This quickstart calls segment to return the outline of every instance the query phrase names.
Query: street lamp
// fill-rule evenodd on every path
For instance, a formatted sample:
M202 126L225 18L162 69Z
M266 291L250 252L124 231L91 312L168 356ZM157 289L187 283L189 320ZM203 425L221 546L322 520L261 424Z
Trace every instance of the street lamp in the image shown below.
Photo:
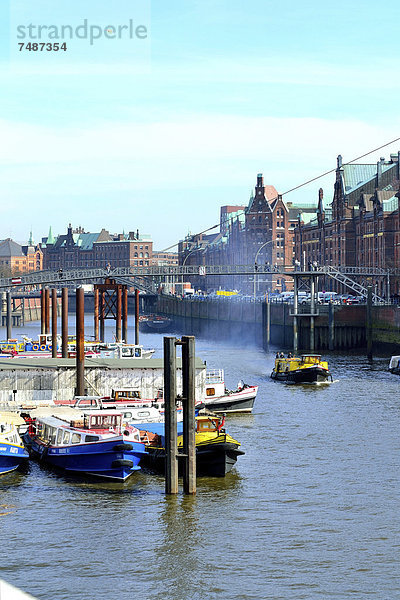
M189 256L198 251L203 251L207 248L203 247L199 247L201 248L196 248L188 253L185 257L182 264L182 267L184 267L187 259L188 259ZM183 287L184 283L184 274L182 270L181 286L182 288L182 298L184 295Z
M268 241L261 245L257 251L256 253L254 263L255 261L255 271L258 269L257 268L257 259L260 252L263 248L269 244L274 242L276 240L268 240ZM256 290L257 276L256 272L255 272L254 276L254 301L256 297Z

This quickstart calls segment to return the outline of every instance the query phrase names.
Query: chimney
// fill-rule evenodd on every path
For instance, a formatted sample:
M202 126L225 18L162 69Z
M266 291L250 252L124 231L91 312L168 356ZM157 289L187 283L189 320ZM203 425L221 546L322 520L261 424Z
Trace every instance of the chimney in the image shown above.
M383 165L385 161L384 157L381 157L377 164L377 184L379 188L379 186L381 182L383 170Z
M342 156L340 155L338 155L337 160L337 167L338 169L342 168Z

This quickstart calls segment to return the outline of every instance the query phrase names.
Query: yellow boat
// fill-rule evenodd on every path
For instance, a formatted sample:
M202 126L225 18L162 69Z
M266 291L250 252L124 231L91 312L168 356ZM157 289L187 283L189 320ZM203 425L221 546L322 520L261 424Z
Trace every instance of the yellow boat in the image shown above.
M196 431L195 435L196 445L196 473L200 476L224 476L230 471L237 461L237 457L244 454L244 451L240 450L240 443L229 435L224 428L224 417L220 417L216 415L196 416ZM164 435L150 435L151 440L146 444L147 458L147 465L161 471L165 470L165 439ZM183 451L183 436L178 434L178 453ZM140 423L137 427L141 430L141 434L148 434L152 429L150 425L146 425L146 432L143 431ZM178 433L180 433L179 428L183 424L178 422Z
M291 383L312 383L327 382L332 377L328 367L328 361L321 361L321 355L315 354L304 354L299 357L293 357L289 354L288 357L280 356L276 356L274 369L271 374L271 378L280 381Z

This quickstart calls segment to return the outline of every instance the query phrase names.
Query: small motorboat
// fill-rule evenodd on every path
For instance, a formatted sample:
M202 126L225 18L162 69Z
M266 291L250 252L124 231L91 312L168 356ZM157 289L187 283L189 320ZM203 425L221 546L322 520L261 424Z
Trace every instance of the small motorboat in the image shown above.
M53 407L31 412L29 419L30 426L24 437L25 444L30 454L38 460L70 472L123 481L134 472L140 469L139 463L145 453L145 445L141 442L138 429L124 424L122 414L115 411L100 411L91 413L67 407L58 410Z
M25 449L19 434L18 427L23 425L25 422L18 414L9 412L0 412L0 475L16 470L20 465L25 464L29 456Z
M329 370L327 361L321 361L321 355L315 354L304 354L299 357L293 357L290 355L287 357L280 355L276 357L274 368L271 374L272 379L289 383L295 383L306 384L326 382L333 379Z
M214 415L202 415L196 417L196 431L195 435L196 445L196 474L200 476L209 476L224 477L236 464L238 456L243 455L244 451L240 450L241 444L227 433L224 427L225 418ZM141 435L141 439L145 442L147 453L142 463L158 471L164 472L166 456L165 447L165 435L155 434L159 430L149 424L144 431L143 426L138 425ZM178 422L178 453L183 453L183 445L182 424Z
M389 371L393 374L400 375L400 356L396 355L398 356L392 356L389 365Z
M224 371L221 369L214 369L206 372L205 398L201 405L196 405L196 409L204 407L213 412L220 413L251 412L253 408L254 403L258 390L258 386L251 386L246 384L241 380L239 382L236 390L230 390L225 387L224 378Z

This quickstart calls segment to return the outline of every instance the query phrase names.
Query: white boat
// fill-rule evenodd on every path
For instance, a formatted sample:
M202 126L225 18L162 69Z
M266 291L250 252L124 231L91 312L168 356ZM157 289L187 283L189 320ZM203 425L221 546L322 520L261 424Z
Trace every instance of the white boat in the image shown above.
M205 398L202 404L206 408L216 413L225 413L244 412L248 413L252 411L259 386L250 386L239 380L237 390L230 390L225 387L224 376L224 371L220 369L206 371L206 383Z
M129 344L114 342L116 343L110 343L99 347L99 357L102 358L133 359L146 359L151 358L155 351L154 349L144 349L143 345L133 344Z
M26 462L29 456L25 449L22 441L19 435L18 426L24 424L24 420L20 416L15 413L3 412L0 415L0 475L16 470L18 467Z
M389 371L394 374L400 375L400 356L398 355L396 356L392 356L389 365Z

